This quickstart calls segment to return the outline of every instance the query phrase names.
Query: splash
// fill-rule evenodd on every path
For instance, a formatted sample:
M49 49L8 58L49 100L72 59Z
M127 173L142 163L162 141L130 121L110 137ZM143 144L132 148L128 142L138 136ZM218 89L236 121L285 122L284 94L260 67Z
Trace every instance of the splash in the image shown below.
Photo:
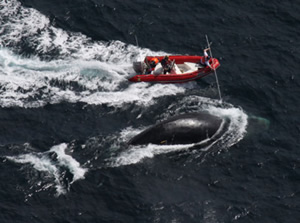
M219 101L196 96L185 97L181 102L177 102L176 106L169 105L169 114L166 115L182 113L187 110L190 112L205 111L220 118L229 120L229 124L226 131L219 139L208 145L206 145L200 149L201 152L208 151L212 147L216 145L219 149L226 148L226 149L237 143L243 138L247 131L248 117L241 108L236 108L229 104L219 102ZM147 158L152 158L158 155L178 151L184 151L196 146L201 146L201 142L197 143L184 145L154 145L150 144L146 146L133 146L126 150L119 153L116 157L112 158L111 163L113 167L138 163ZM134 129L130 127L123 130L120 134L120 141L127 142L134 136L147 128Z
M154 103L156 98L168 95L184 93L186 89L183 85L179 86L171 85L158 85L153 86L143 83L129 84L127 78L134 72L131 66L133 61L146 55L161 55L165 52L156 52L123 43L119 41L104 42L94 41L81 33L67 32L52 25L48 18L34 9L24 7L16 0L2 1L0 9L0 101L0 107L12 107L16 106L28 108L45 106L47 104L56 104L62 102L68 102L72 103L83 102L88 104L105 105L120 107L127 103L135 103L139 105L148 106ZM26 49L31 48L30 57L25 57L22 47L26 41Z
M79 162L74 159L71 155L66 154L67 144L63 143L52 147L48 152L42 153L35 153L23 154L16 156L7 156L6 158L16 163L24 164L29 164L33 167L35 171L42 172L44 174L42 178L38 178L33 181L34 187L40 187L41 184L43 186L35 191L40 191L45 190L54 186L56 189L57 196L61 195L66 193L69 186L76 181L84 178L84 176L88 170L81 167ZM66 169L72 174L72 181L67 186L63 181ZM42 182L46 180L49 182ZM30 182L33 179L29 179ZM30 168L28 171L31 172Z
M0 15L0 107L40 107L49 104L56 104L64 101L72 103L84 102L88 104L105 105L120 107L127 103L133 103L139 106L150 106L156 103L155 99L169 95L183 94L186 90L196 86L189 83L181 85L163 85L159 84L151 85L146 83L128 84L127 79L132 71L131 63L138 58L142 58L147 55L164 55L166 52L154 52L148 49L144 49L117 41L103 42L94 40L80 33L68 32L54 26L48 18L34 9L24 7L16 0L5 0L1 2ZM230 126L226 134L220 139L224 146L228 148L241 140L246 132L247 122L247 115L239 108L235 108L227 103L221 104L215 100L194 96L190 96L171 104L162 118L166 118L172 115L205 110L217 116L230 119ZM52 152L65 158L53 164L53 160L49 160L44 154L27 154L11 158L16 162L31 163L35 169L49 173L55 180L56 187L63 188L59 180L60 167L73 165L75 170L81 167L75 165L65 153L60 149L55 148ZM161 146L149 145L145 147L133 148L126 151L121 151L116 157L112 157L111 166L127 165L140 162L146 158L151 158L159 154L188 149L194 145ZM126 140L129 136L129 127L121 132L122 140ZM26 48L30 49L30 57L25 51L23 42L27 42ZM77 175L73 171L72 176L82 178L82 173Z
M135 147L121 153L118 157L114 158L110 165L112 166L110 167L116 167L125 165L129 165L138 163L145 159L149 158L153 158L155 156L160 154L164 154L177 151L182 151L192 147L195 144L183 145L169 145L171 146L163 145L156 145L150 144L146 146L135 146Z
M106 42L94 41L90 38L80 33L67 32L59 28L54 27L50 22L49 18L32 8L26 8L21 5L21 3L15 0L1 1L0 14L1 17L0 22L0 46L11 48L18 52L24 53L23 44L26 41L26 49L30 49L34 54L46 59L55 57L65 59L63 58L83 59L88 60L95 59L106 62L121 63L125 62L127 63L131 62L137 58L153 53L148 49L143 49L117 41Z
M133 103L146 106L153 104L153 99L168 95L174 95L180 93L184 93L186 89L184 85L179 86L173 85L161 85L163 84L152 85L144 83L133 84L129 84L127 80L128 73L124 70L124 66L117 66L113 64L96 61L72 60L54 60L49 62L43 61L36 57L26 58L14 55L10 50L0 48L0 107L10 107L15 106L28 108L33 107L41 107L47 104L56 104L64 101L72 103L81 102L100 105L105 104L112 106L119 107L127 103Z

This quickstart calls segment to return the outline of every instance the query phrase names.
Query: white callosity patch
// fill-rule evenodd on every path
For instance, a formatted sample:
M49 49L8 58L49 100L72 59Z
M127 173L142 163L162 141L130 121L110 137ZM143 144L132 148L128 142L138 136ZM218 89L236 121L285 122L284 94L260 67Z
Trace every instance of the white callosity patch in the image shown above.
M36 171L41 172L45 174L42 178L49 178L52 183L51 178L54 180L52 185L46 184L43 188L39 190L47 189L52 186L55 186L57 194L58 195L66 193L67 187L62 181L63 175L63 170L66 169L72 174L72 180L70 184L78 180L83 179L88 169L81 167L79 162L74 159L70 154L66 154L67 144L63 143L52 147L49 152L39 153L33 153L23 154L15 156L7 156L6 158L16 163L25 164L30 164ZM36 183L35 187L38 187L40 183L38 183L44 179L38 179L34 182ZM55 159L51 158L51 153L55 153Z

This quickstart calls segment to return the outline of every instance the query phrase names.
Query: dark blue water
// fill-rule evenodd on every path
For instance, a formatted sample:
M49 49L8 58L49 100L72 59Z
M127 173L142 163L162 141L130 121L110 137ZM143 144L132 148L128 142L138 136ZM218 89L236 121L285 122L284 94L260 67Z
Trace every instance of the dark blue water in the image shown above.
M298 222L300 218L300 165L299 138L300 134L299 103L299 65L300 5L295 1L175 1L169 2L155 1L55 0L51 1L33 0L1 0L0 5L0 152L1 161L0 221L4 223L21 222L231 222ZM211 40L213 56L220 60L221 66L217 71L223 100L220 103L215 78L213 74L199 81L177 85L130 83L126 80L133 74L132 62L147 55L181 54L202 55L203 48L207 46L205 35ZM210 147L198 148L190 145L158 146L153 145L128 147L127 140L148 127L171 116L196 111L205 111L230 121L229 129L220 140Z

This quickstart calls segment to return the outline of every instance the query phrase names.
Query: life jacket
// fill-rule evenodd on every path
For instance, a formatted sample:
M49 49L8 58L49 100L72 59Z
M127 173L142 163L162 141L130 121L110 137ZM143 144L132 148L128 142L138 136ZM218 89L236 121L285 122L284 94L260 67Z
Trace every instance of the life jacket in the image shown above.
M157 58L152 58L149 62L150 67L149 68L148 72L150 72L150 73L155 70L155 68L159 61Z

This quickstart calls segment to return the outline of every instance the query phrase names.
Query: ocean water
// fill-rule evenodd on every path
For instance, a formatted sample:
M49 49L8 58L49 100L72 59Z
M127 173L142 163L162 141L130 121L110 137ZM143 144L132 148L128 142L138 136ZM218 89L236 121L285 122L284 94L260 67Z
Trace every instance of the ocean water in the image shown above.
M300 222L300 168L299 67L300 5L295 1L198 1L161 1L51 0L0 0L0 158L1 164L0 223L39 222L203 222L207 223L224 222ZM208 147L200 148L189 145L157 146L151 145L129 147L127 141L143 130L174 115L198 111L204 111L231 121L228 130L219 141ZM217 71L222 97L220 102L214 74L197 81L183 84L165 84L131 83L127 80L133 73L132 62L147 55L184 54L201 55L206 45L205 34L210 38L213 55L220 60L221 66Z

